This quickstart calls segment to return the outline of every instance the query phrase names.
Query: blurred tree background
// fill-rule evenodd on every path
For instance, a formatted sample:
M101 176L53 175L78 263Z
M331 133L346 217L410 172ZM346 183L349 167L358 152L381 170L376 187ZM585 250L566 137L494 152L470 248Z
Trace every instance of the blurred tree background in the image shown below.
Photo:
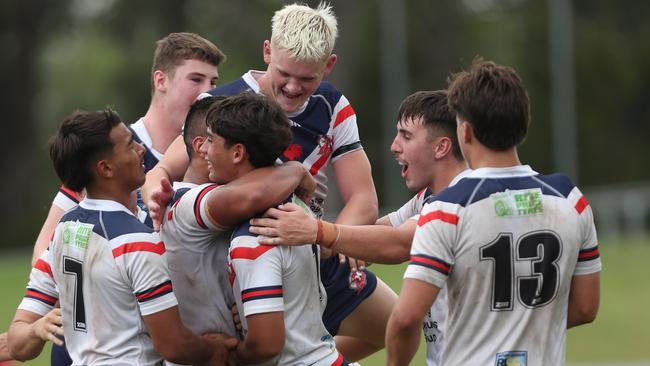
M115 108L127 124L135 121L145 113L150 99L150 70L155 41L174 31L193 31L215 42L229 57L220 69L221 82L233 80L249 69L266 69L262 59L262 42L270 36L270 17L287 1L269 0L234 1L218 0L9 0L0 3L0 42L3 48L1 81L3 88L2 109L5 119L1 147L3 177L0 191L5 209L0 212L0 248L32 246L59 184L48 158L47 142L62 118L75 109L96 110L109 105ZM331 1L338 16L340 33L335 51L340 57L329 79L343 91L356 109L362 141L372 164L382 211L392 209L410 197L399 177L399 168L388 152L400 99L417 90L445 88L447 75L467 66L478 55L515 68L524 80L532 101L532 124L529 138L520 149L521 158L543 174L559 169L555 159L551 99L551 1L518 0L406 1L377 0ZM583 188L628 185L647 187L650 183L648 144L650 137L650 104L645 100L650 94L650 2L640 1L577 0L568 2L573 32L561 35L572 42L574 66L568 65L575 78L575 111L578 175L573 177ZM306 1L314 7L318 1Z

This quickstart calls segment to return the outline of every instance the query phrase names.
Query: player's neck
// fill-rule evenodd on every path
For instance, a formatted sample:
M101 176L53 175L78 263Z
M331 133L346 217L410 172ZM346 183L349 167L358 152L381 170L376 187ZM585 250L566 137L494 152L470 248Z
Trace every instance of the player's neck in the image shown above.
M136 210L136 200L133 191L126 191L123 189L113 186L97 184L86 187L87 192L86 197L89 199L108 200L116 202L121 204L133 212Z
M144 117L144 125L152 140L153 148L159 152L164 153L174 140L180 135L185 114L174 110L171 106L160 98L154 98L147 112Z
M209 181L209 175L205 166L195 166L199 164L194 163L193 159L183 178L183 182L199 185L211 182Z
M521 165L516 148L503 151L494 151L484 146L480 145L472 149L466 156L468 162L471 169L488 168L503 168Z
M450 156L449 159L449 163L441 167L438 172L435 173L431 183L430 187L434 195L445 189L449 186L455 177L465 170L468 169L467 164L463 161L459 161L454 158Z

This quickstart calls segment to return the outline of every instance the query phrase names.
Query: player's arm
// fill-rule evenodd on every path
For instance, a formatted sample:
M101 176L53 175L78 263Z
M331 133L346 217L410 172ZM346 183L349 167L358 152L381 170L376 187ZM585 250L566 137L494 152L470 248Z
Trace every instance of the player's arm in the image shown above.
M304 184L310 185L312 193L315 188L315 184L312 177L302 164L295 162L289 162L281 165L256 169L229 183L211 191L208 197L207 209L208 215L214 224L221 227L231 227L252 216L286 199L299 185Z
M244 340L237 345L236 354L235 353L238 364L255 364L263 362L277 356L282 350L284 346L285 333L284 322L284 313L280 311L276 312L260 313L247 316L248 331Z
M187 364L206 363L210 360L219 359L226 361L228 354L228 347L232 348L237 344L236 340L230 337L222 336L229 342L213 341L209 341L207 337L200 337L184 326L181 321L177 305L153 314L143 316L143 318L153 342L154 347L161 355L166 360L176 363Z
M259 239L261 244L284 245L302 245L306 243L315 243L344 255L375 263L391 264L405 262L409 257L411 244L417 224L415 220L408 220L397 228L381 225L363 225L357 226L334 224L321 220L321 236L318 235L319 227L318 221L295 204L289 203L280 206L276 209L272 208L267 211L264 218L251 219L251 232L264 236Z
M387 326L386 338L387 358L387 365L408 365L411 361L416 352L420 342L420 336L423 318L435 300L439 292L439 288L430 284L420 280L407 278L404 281L397 304L393 310Z
M332 164L342 199L345 203L344 207L338 216L336 222L351 225L366 225L375 223L378 216L378 205L377 196L371 173L371 167L368 159L364 151L361 149L349 153L341 157Z
M0 362L5 361L12 360L12 358L10 355L8 347L8 333L6 332L1 334L0 335Z
M17 310L8 332L7 343L9 354L14 360L23 361L34 359L41 353L46 341L50 341L62 347L63 343L56 335L63 335L62 320L60 308L57 308L52 310L44 316L28 311L20 309Z
M572 279L569 297L567 323L568 328L592 322L595 318L598 312L600 296L600 273L596 272L588 275L575 275Z
M189 164L189 159L182 136L178 136L172 143L167 150L162 159L156 166L147 173L145 182L141 190L142 198L145 204L148 208L153 218L159 219L163 214L166 206L172 195L161 182L165 179L169 182L181 180Z
M65 213L63 209L59 208L56 204L52 204L38 236L34 245L32 257L32 265L34 265L39 258L43 252L49 245L51 236L55 229L58 223Z
M389 218L388 215L386 215L376 220L375 225L392 226Z

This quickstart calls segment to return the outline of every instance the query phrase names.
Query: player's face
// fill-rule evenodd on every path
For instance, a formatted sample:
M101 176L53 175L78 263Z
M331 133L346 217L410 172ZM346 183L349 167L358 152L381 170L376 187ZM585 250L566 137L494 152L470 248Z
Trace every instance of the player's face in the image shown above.
M280 48L272 47L267 40L264 45L264 59L268 66L267 71L267 84L263 92L275 99L286 113L291 113L299 110L316 90L325 76L330 72L336 60L336 56L332 55L325 61L299 61L290 56L289 52Z
M416 119L412 119L400 120L397 124L397 133L391 146L391 150L402 168L401 174L409 190L418 191L433 184L434 174L436 161L434 153L438 138L432 138L430 133L424 125L421 117Z
M200 93L206 92L212 88L216 83L218 78L218 72L217 67L208 63L198 60L193 59L184 61L166 76L166 86L165 91L167 95L166 102L185 116Z
M210 181L220 184L225 184L235 179L236 171L233 161L233 154L232 147L228 148L225 145L225 140L220 136L211 132L211 131L208 127L207 136L200 149L201 152L207 162Z
M115 170L114 177L121 182L125 190L132 191L142 186L145 180L145 173L144 160L145 148L133 139L133 134L122 122L114 127L109 135L113 144L113 153L110 160Z

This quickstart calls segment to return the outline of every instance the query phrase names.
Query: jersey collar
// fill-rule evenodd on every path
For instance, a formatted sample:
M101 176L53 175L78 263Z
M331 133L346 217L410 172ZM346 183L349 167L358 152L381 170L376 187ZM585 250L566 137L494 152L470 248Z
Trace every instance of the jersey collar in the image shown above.
M84 198L79 204L82 208L90 210L101 211L123 211L131 215L135 215L130 210L120 203L111 200L97 199Z
M538 175L539 173L535 171L528 165L519 165L515 166L500 168L493 168L489 167L481 168L468 172L465 177L470 178L503 178L522 177Z

